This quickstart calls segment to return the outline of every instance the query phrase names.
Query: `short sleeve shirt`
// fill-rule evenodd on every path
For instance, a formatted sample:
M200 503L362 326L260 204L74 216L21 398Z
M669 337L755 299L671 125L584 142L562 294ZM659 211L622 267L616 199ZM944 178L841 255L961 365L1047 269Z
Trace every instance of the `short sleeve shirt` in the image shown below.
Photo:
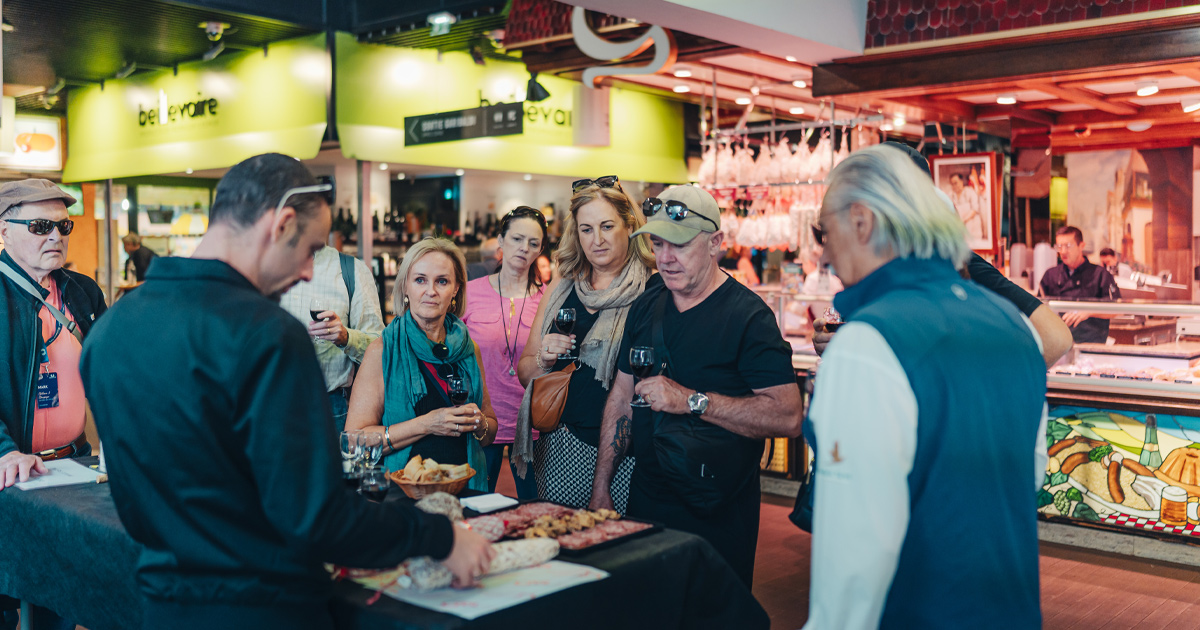
M1008 280L997 268L977 254L973 252L967 266L971 280L1001 296L1012 303L1028 318L1042 303L1038 298L1025 289Z
M666 300L663 317L663 342L670 354L671 378L685 388L732 397L749 396L755 390L795 383L795 374L791 361L791 346L783 338L774 314L757 294L727 276L724 283L701 303L681 313L670 296ZM666 289L660 276L656 275L647 283L646 292L633 303L628 317L619 357L618 370L630 374L629 350L635 346L654 346L652 327L656 300ZM639 472L651 478L659 477L659 469L652 442L652 412L646 408L634 408L633 425L633 448Z
M39 312L43 340L53 340L47 347L48 362L38 364L39 380L47 378L39 375L52 375L58 395L58 405L39 409L35 404L32 438L32 449L35 453L43 450L61 447L71 443L83 433L85 422L84 390L79 367L82 347L73 334L60 326L44 305ZM64 310L69 320L74 321L73 315L65 309L57 283L51 278L47 302L57 308Z

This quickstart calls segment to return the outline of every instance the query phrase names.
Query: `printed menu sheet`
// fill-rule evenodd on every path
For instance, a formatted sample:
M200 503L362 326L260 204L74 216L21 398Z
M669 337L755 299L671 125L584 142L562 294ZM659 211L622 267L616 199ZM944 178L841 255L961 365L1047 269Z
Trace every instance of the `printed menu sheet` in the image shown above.
M450 614L470 620L582 584L597 581L609 577L608 573L588 566L553 560L544 564L481 578L479 588L464 590L447 588L423 592L394 585L383 592L396 599L431 610Z
M100 474L92 469L69 459L44 462L49 472L25 482L16 484L17 489L28 490L80 484L95 483Z

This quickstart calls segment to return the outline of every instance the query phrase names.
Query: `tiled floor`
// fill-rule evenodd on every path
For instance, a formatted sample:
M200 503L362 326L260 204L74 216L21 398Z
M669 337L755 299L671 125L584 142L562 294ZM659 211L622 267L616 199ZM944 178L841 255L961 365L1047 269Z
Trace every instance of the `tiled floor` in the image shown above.
M1044 630L1147 630L1160 629L1179 630L1200 629L1200 569L1147 561L1044 543L1041 548L1041 584ZM807 617L811 537L791 525L787 518L791 505L790 501L765 494L761 509L760 535L753 592L771 616L773 630L795 630L803 625ZM499 483L499 491L512 493L511 478L504 474Z

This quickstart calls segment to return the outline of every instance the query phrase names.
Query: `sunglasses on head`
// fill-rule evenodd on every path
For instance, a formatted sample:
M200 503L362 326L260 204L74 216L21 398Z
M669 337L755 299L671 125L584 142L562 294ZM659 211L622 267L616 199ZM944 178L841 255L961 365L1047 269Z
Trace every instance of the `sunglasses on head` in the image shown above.
M542 212L533 208L526 206L520 206L509 212L507 217L516 218L520 218L525 217L534 219L545 228L546 223L546 219Z
M664 201L654 197L649 197L642 204L643 215L648 219L656 214L660 211L664 211L667 217L675 221L682 221L690 215L694 215L707 221L719 230L719 227L714 220L702 214L690 210L684 203L674 200L670 200Z
M291 197L302 194L325 193L321 195L328 205L332 206L333 201L329 193L333 190L333 184L320 184L316 185L298 187L287 190L276 207L276 214L289 205L288 202Z
M30 219L26 220L10 219L6 219L7 222L15 224L26 225L30 233L37 235L49 235L56 226L62 236L67 236L73 231L74 223L71 219L67 219L56 222L48 219Z
M572 184L572 192L576 193L591 186L597 186L601 188L615 188L622 190L619 184L619 180L617 176L606 176L594 179L585 179L575 180Z

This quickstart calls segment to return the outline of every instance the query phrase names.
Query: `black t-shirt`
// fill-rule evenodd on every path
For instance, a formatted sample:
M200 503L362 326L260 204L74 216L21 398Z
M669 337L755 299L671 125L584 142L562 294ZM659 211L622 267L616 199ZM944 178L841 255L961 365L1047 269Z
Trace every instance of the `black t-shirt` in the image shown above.
M578 439L591 446L597 447L602 416L608 392L597 378L595 369L580 361L569 381L567 398L562 413L561 420ZM590 313L573 288L563 304L563 308L574 308L576 312L576 321L572 332L576 337L577 348L571 353L577 357L583 340L599 318L600 313ZM554 370L559 371L571 364L572 360L560 359L555 363ZM558 313L547 313L545 317L554 318ZM556 328L552 328L552 332L558 332Z
M1111 300L1120 299L1120 291L1111 275L1104 267L1096 265L1085 259L1073 272L1063 262L1045 272L1042 278L1040 286L1042 294L1048 297L1057 297L1067 300ZM1109 331L1109 321L1101 318L1087 318L1072 329L1073 338L1076 343L1106 343Z
M984 259L978 254L973 252L968 263L968 270L971 280L997 294L1012 303L1028 318L1043 303L1039 299L1028 291L1010 281L993 265Z
M795 383L795 373L791 363L792 349L783 337L773 313L758 295L727 276L725 282L702 302L682 313L678 311L672 298L667 298L663 316L663 340L670 354L671 378L685 388L734 397L750 396L754 390ZM655 275L648 283L644 294L633 303L626 324L618 365L620 371L630 374L629 349L635 346L653 346L652 327L655 303L661 293L667 290L660 276ZM633 454L638 458L635 475L647 490L668 493L669 489L655 482L661 475L653 447L653 412L647 408L633 408ZM761 441L746 439L747 448L762 449Z
M424 458L431 458L440 463L456 465L467 463L469 444L468 440L474 439L469 433L455 437L430 434L413 443L410 456L420 455ZM452 406L446 383L430 371L428 364L422 362L420 368L427 390L426 395L415 404L413 417L418 417L434 411Z

